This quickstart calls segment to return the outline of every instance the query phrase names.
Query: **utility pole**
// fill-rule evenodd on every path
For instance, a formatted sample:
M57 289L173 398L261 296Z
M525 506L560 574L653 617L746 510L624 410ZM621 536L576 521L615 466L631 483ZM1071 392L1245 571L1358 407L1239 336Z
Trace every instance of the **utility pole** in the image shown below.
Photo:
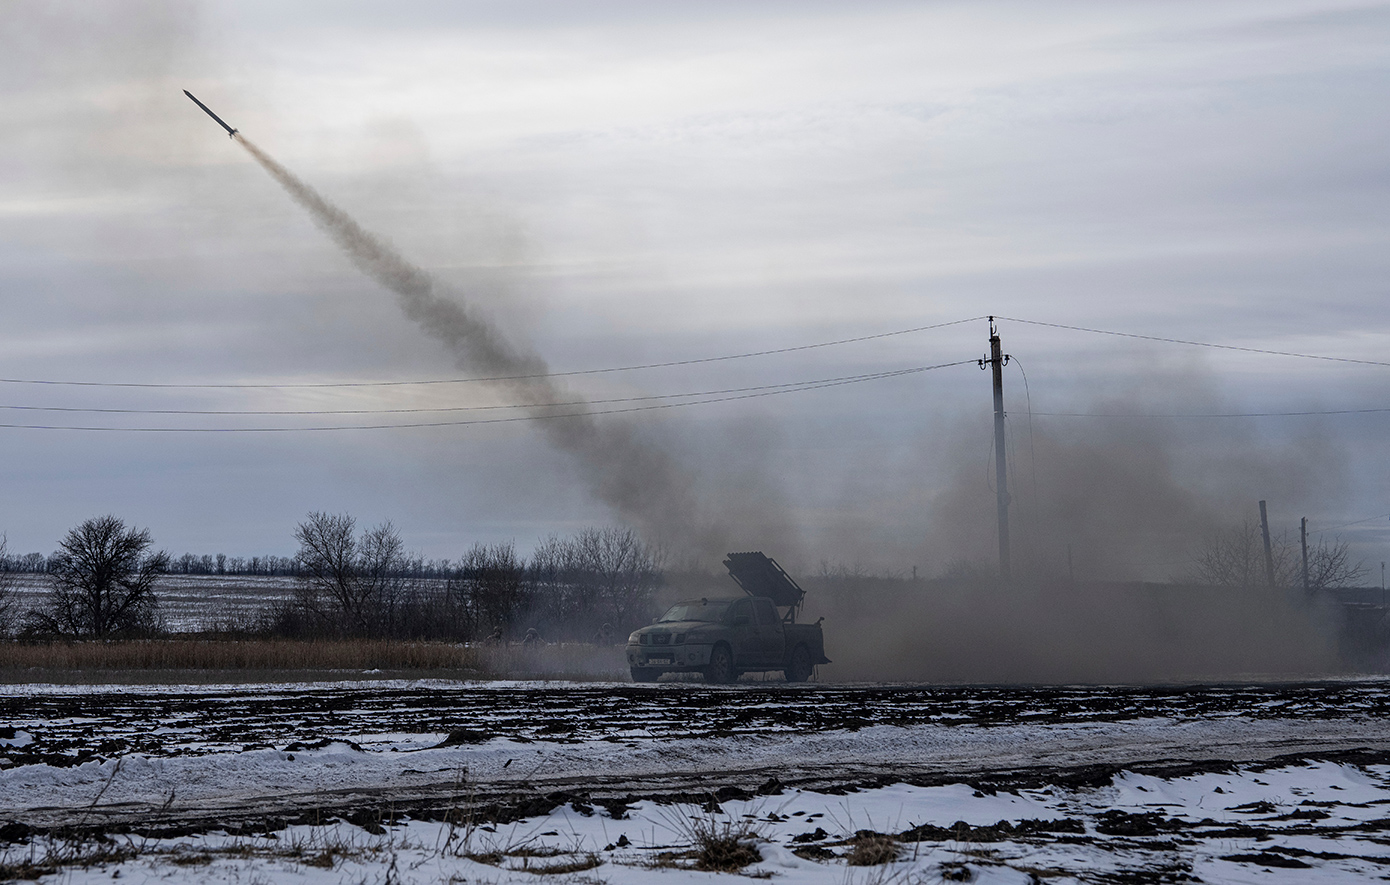
M1305 517L1301 519L1301 527L1300 531L1301 539L1302 561L1302 584L1305 592L1309 592L1310 588L1309 581L1308 553L1307 534L1307 519Z
M982 371L988 363L992 370L994 409L994 445L996 457L996 479L1000 577L1006 582L1011 579L1008 509L1010 499L1007 489L1007 476L1005 447L1004 408L1002 378L1002 369L1010 358L1002 353L1001 342L992 316L990 316L990 356L979 361Z
M1268 587L1275 588L1275 577L1270 534L1267 515L1266 500L1259 500L1260 519Z

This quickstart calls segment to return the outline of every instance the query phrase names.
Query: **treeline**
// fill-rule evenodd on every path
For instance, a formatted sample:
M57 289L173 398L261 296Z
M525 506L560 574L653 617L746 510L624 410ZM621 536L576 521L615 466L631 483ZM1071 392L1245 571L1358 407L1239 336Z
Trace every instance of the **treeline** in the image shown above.
M114 516L91 518L69 532L57 551L36 568L33 555L9 557L0 537L0 631L31 639L147 637L165 633L159 605L160 580L169 574L282 575L294 577L295 593L252 614L238 613L235 623L211 613L224 631L247 636L298 638L362 638L426 640L522 639L530 630L543 641L615 641L651 619L654 594L663 581L661 552L625 528L587 528L570 537L553 536L542 543L528 559L517 554L514 544L476 544L455 561L429 561L408 553L398 532L389 522L360 532L352 515L313 513L294 530L300 551L294 556L237 560L187 556L176 560L154 549L150 532L129 527ZM15 574L40 571L48 577L47 598L28 611L16 611L11 590Z
M170 557L167 573L189 575L226 575L241 576L254 575L277 576L294 576L298 565L293 557L277 556L229 557L224 554L199 554L185 553L178 557ZM59 553L46 555L36 552L0 557L0 571L13 573L44 574L54 570Z
M272 634L295 637L348 636L441 639L518 638L532 628L546 641L594 639L607 624L607 636L621 635L651 620L653 595L662 582L662 556L629 529L587 528L570 538L550 537L527 560L518 555L513 544L477 544L445 569L426 569L406 555L399 535L389 523L357 533L351 516L314 513L295 530L299 542L297 591L294 598L277 604L265 629Z
M170 556L166 573L173 575L276 576L296 577L300 574L298 557L273 555L245 557L207 554L185 553L176 557ZM47 555L36 552L0 556L0 573L27 574L47 574L56 562L57 553ZM446 579L455 576L459 570L459 561L443 559L428 560L420 557L408 557L400 566L403 575L416 578Z

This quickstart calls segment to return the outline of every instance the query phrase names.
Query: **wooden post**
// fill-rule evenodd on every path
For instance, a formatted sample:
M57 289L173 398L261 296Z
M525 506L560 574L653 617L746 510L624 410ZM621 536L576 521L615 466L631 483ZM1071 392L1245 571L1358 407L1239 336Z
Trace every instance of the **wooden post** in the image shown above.
M1268 586L1272 589L1275 585L1275 577L1270 534L1267 515L1266 500L1259 500L1259 506L1261 529L1264 548L1264 554Z

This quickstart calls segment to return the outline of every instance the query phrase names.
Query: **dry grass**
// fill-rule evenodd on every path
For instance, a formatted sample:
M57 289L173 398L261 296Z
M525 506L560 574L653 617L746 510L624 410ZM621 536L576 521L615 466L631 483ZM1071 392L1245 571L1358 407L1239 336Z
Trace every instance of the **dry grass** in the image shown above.
M762 856L755 844L738 835L726 835L708 834L698 842L695 859L695 868L702 871L725 872L732 872L740 870L744 867L762 861Z
M356 639L338 640L239 639L184 635L150 640L70 641L34 643L0 641L0 682L32 681L38 674L58 682L157 682L179 680L297 679L319 671L382 671L386 674L425 671L470 677L565 679L622 679L628 674L622 648L569 643L527 649L517 644L498 646L437 642Z
M106 865L117 865L137 856L139 852L130 846L118 846L114 844L64 842L57 844L49 844L41 849L33 845L13 850L7 848L0 860L0 882L35 880L76 867L87 868Z
M850 849L844 856L848 866L874 866L895 862L899 858L901 849L899 841L893 836L867 831L860 831L850 842Z
M701 815L685 815L679 809L666 816L668 827L692 847L688 850L679 852L661 852L652 864L657 867L672 867L711 872L737 872L764 859L755 844L761 836L761 827L756 821L746 818L736 818L718 811L707 810Z
M482 664L478 650L455 644L372 640L297 641L289 640L221 640L173 638L161 640L83 641L34 644L11 642L0 643L0 671L18 675L34 670L53 671L199 671L410 670L479 670Z
M574 856L564 857L534 864L528 856L523 856L523 864L519 867L512 867L512 871L521 871L539 875L566 875L594 869L602 865L603 861L595 854L591 852L576 857Z

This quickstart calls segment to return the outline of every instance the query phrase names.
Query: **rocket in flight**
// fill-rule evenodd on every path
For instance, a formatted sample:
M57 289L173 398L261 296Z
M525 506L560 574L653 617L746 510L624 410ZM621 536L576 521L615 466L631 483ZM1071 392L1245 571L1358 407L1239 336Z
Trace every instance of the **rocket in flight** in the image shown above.
M210 109L194 96L188 90L184 90L185 94L196 104L210 116L227 131L230 137L235 137L238 131L231 127Z

